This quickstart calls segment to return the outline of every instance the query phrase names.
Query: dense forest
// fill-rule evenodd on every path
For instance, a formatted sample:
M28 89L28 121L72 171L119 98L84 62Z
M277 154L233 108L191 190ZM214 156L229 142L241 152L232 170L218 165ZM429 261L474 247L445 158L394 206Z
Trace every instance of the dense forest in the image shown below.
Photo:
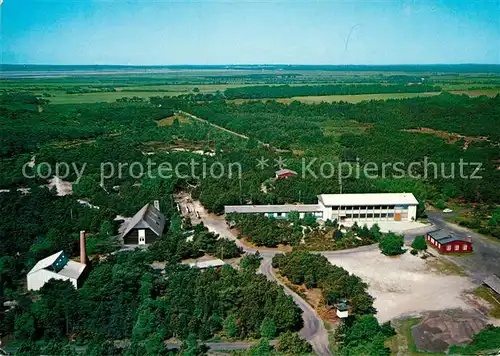
M82 206L71 196L60 197L46 188L38 188L24 195L18 192L0 194L2 205L2 233L0 237L1 249L7 253L0 258L1 296L17 302L17 306L3 314L0 323L0 335L11 333L26 353L39 349L72 354L75 350L67 347L68 336L85 345L88 355L106 355L109 347L117 355L155 355L166 354L163 340L171 339L186 341L180 350L192 355L203 353L203 347L198 343L217 337L231 339L259 338L263 336L269 339L300 330L302 323L300 310L279 286L256 274L255 257L244 256L239 271L227 265L219 270L202 271L179 263L181 259L198 257L207 254L222 258L238 257L243 253L232 241L220 239L201 225L192 226L189 220L175 214L169 215L170 224L164 236L147 250L127 251L111 255L105 253L113 251L113 237L116 233L116 225L111 218L114 213L106 209L93 209ZM61 249L71 256L78 255L78 232L81 228L88 230L87 247L93 246L92 255L99 254L92 262L92 271L82 288L75 290L70 282L50 281L38 292L26 294L23 287L26 274L37 260ZM102 340L131 340L117 349ZM165 269L152 268L153 261L165 261ZM285 339L282 345L284 349L288 347Z
M336 220L332 221L328 220L321 226L312 214L307 214L301 219L298 212L291 212L286 219L267 218L262 214L238 214L232 213L226 215L226 220L229 225L238 229L240 238L244 238L249 242L257 246L275 247L279 245L290 245L302 249L313 251L320 251L335 250L353 248L378 242L382 235L379 226L374 223L369 229L366 224L361 227L355 222L350 228L339 225Z
M380 173L377 179L344 179L342 183L348 192L377 191L413 191L419 199L428 199L438 202L456 198L476 202L495 202L500 200L499 191L500 172L497 168L500 136L498 131L500 112L500 96L491 99L485 97L473 98L444 94L435 97L363 102L358 104L340 103L309 105L297 102L287 105L271 101L231 104L220 101L190 105L187 109L205 119L289 152L279 152L287 159L288 167L300 172L304 167L301 159L314 160L312 167L316 173L323 162L350 162L361 165L371 162L379 165L390 163L384 179ZM339 183L337 177L323 179L307 176L276 183L272 192L278 196L278 200L296 201L300 190L305 203L310 201L308 192L320 193L337 191ZM473 165L463 166L465 179L457 175L460 161L481 164L481 179L469 179L475 169ZM400 162L406 168L413 162L419 163L401 177L390 164ZM425 169L424 161L433 163ZM454 171L454 179L449 178Z
M412 93L435 92L441 91L441 87L423 84L419 78L417 83L409 83L402 85L363 84L363 85L352 84L346 85L320 85L292 86L288 85L272 86L250 86L235 88L229 88L224 91L224 96L228 99L252 99L275 98L288 98L298 96L314 96L337 95L351 95L368 94L391 93Z
M257 338L263 333L262 325L271 324L273 333L264 336L273 338L287 331L298 331L302 325L300 311L291 298L285 295L280 287L270 282L250 268L238 271L227 266L218 271L210 270L205 272L179 264L173 260L168 263L163 273L150 267L152 257L146 252L123 252L109 257L95 265L83 288L76 291L68 281L51 281L40 290L34 302L27 296L20 297L20 304L2 320L2 331L14 330L15 339L29 343L59 341L62 347L70 334L81 342L88 342L87 349L98 347L105 340L130 340L130 344L117 354L124 355L154 355L165 354L166 350L163 341L172 338L189 341L207 340L217 335L230 339ZM94 350L92 355L100 354Z
M226 204L316 203L318 194L342 192L413 192L419 201L418 217L425 217L425 201L442 208L451 200L478 203L486 208L472 211L474 221L462 221L465 226L478 228L499 237L500 172L498 168L500 133L500 96L472 98L445 93L431 97L358 103L282 104L272 100L237 104L224 101L220 92L208 97L203 94L118 100L112 103L78 104L52 104L49 97L11 89L0 94L0 227L0 298L17 301L15 308L2 314L0 334L13 334L25 354L41 347L44 352L75 353L66 344L69 337L84 345L88 355L166 355L163 341L170 340L181 343L181 352L194 355L204 353L202 342L219 338L230 340L265 338L251 352L295 354L311 350L296 333L303 325L299 309L281 288L255 273L260 259L243 254L236 244L180 217L173 194L186 189L210 211L221 215ZM330 305L347 298L354 314L336 335L340 354L387 354L384 342L393 331L386 325L379 325L373 317L373 299L366 291L366 283L319 256L299 250L276 257L272 264L291 282L321 289L322 297ZM310 216L286 222L249 215L229 218L247 239L259 246L307 245L310 250L342 249L380 241L380 230L356 226L345 231L333 221L320 228ZM368 163L423 162L425 157L433 162L451 165L460 161L481 163L481 180L435 175L419 179L410 174L372 178L363 172L358 176L343 177L303 174L303 162L313 162L309 168L317 174L323 162L354 167ZM25 293L25 275L38 260L63 249L70 257L78 256L78 231L87 230L87 252L94 257L92 271L83 288L75 291L69 283L49 282L38 294ZM152 200L158 200L168 222L162 237L146 251L119 252L117 215L129 217ZM241 257L240 266L202 272L182 264L182 260L207 255L224 259ZM46 185L57 172L47 170L64 161L73 167L62 179L72 184L72 195L60 196ZM103 162L115 167L135 162L152 167L153 177L133 175L129 169L103 179ZM235 175L218 178L203 174L203 165L221 164L226 167L237 162L242 170ZM194 168L184 166L170 177L159 177L159 165L165 161L174 166L194 160L199 164ZM296 177L275 180L278 158L299 173ZM245 139L189 117L185 112L249 137ZM417 90L425 85L403 86L407 78L393 78L394 86ZM272 90L291 92L299 87L268 87L267 98ZM317 90L349 86L310 86L311 93ZM274 351L266 339L281 339ZM371 88L371 84L351 86L360 90ZM264 167L255 167L262 158L269 163ZM410 173L423 173L423 166L417 166ZM154 267L159 260L166 265L160 269ZM104 340L123 340L119 345ZM71 86L78 89L78 79Z

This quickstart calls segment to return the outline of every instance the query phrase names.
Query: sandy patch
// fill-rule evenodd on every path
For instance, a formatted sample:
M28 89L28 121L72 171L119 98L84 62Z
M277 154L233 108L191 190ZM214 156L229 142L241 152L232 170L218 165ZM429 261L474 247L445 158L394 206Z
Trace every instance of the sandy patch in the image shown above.
M431 270L425 260L407 253L397 257L388 257L383 255L377 250L357 252L328 257L330 262L340 266L362 278L369 286L368 291L375 299L374 306L378 311L377 318L382 322L406 315L418 314L425 311L440 310L453 308L472 309L463 296L466 291L472 290L475 286L468 277L456 275L447 275Z

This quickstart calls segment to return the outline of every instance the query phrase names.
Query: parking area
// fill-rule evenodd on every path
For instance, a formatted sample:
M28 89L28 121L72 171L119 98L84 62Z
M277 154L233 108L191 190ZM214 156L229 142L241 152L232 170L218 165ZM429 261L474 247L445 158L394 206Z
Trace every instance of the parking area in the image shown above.
M407 253L396 257L386 257L377 249L367 251L356 251L327 255L329 261L333 264L340 266L362 278L369 286L369 292L375 299L374 305L378 311L377 318L382 322L409 315L418 315L423 312L450 309L459 309L470 310L474 308L469 301L469 294L476 286L469 277L456 274L452 271L446 271L440 270L432 263L435 258L423 259Z

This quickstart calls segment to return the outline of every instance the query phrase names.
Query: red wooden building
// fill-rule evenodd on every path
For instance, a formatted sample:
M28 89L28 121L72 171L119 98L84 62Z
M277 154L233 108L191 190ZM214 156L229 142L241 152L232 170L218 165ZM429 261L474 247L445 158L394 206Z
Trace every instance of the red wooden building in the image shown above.
M281 169L275 172L275 178L277 179L281 179L290 177L298 175L296 174L298 173L294 171L289 169Z
M470 238L461 238L454 236L450 233L443 230L438 230L427 233L426 237L426 241L432 246L437 249L441 253L456 253L473 252L473 247Z

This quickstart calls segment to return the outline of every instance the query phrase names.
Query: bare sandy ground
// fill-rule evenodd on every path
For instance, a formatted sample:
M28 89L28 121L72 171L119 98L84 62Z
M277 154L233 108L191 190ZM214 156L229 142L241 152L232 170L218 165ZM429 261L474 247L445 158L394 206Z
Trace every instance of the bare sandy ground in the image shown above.
M397 257L386 257L377 250L357 252L328 256L329 261L333 264L340 266L362 278L369 286L368 292L375 298L374 306L378 311L377 318L382 322L394 319L403 316L418 314L428 311L456 308L468 310L472 308L464 296L465 292L472 290L476 287L468 277L453 275L447 275L431 270L426 261L407 253Z

